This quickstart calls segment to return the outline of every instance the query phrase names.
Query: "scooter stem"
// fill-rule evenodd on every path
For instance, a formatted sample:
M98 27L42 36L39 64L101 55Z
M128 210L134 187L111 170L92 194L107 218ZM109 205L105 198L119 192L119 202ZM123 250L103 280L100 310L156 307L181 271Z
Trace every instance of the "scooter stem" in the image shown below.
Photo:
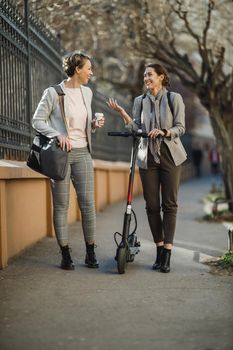
M133 190L134 179L135 167L138 150L138 147L140 140L138 137L134 137L133 140L133 145L131 155L131 157L130 172L128 190L127 199L127 207L132 204Z

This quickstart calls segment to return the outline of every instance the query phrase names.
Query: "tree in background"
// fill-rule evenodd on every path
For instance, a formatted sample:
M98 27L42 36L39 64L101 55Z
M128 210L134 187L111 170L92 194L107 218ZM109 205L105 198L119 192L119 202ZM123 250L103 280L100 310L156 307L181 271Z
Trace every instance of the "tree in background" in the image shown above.
M143 0L140 6L136 17L132 18L134 27L137 31L136 40L127 39L127 44L131 49L131 56L136 54L146 59L155 59L165 64L168 69L176 74L184 85L198 96L202 104L208 111L222 161L222 167L227 199L233 199L233 118L232 114L233 100L233 51L231 31L233 24L233 3L229 0L211 0L192 2L185 0L163 0L159 1ZM229 205L232 212L233 205Z

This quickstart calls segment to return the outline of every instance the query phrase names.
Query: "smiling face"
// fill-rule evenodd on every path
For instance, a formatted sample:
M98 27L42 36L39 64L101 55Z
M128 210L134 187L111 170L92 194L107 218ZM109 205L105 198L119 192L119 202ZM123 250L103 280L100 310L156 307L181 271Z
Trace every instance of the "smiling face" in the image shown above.
M93 74L92 69L91 61L88 58L82 67L83 68L80 68L76 67L75 71L77 75L78 79L81 85L82 84L87 84Z
M144 73L144 82L147 89L151 91L151 92L160 90L162 87L162 83L164 78L164 74L158 75L155 70L151 67L147 67Z

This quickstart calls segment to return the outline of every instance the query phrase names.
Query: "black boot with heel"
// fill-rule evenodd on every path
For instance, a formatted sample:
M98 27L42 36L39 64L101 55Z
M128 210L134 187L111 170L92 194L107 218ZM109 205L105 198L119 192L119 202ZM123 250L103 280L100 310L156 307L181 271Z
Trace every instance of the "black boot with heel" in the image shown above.
M170 264L171 250L169 249L164 248L162 254L161 261L160 272L166 273L170 272Z
M156 260L152 267L153 270L159 270L161 266L161 261L162 253L164 248L163 244L162 246L157 246L157 253Z
M68 245L61 247L62 259L60 268L67 270L74 270L75 266L71 258L70 253L70 249Z
M97 261L94 249L95 248L95 244L90 244L86 243L86 253L85 264L90 268L98 268L99 266L99 262Z

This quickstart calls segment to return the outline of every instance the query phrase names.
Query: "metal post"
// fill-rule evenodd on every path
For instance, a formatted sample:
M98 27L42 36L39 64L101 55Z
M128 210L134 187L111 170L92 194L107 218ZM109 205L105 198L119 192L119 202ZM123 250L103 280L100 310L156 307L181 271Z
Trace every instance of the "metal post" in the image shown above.
M26 114L26 119L28 122L30 126L31 123L31 109L32 111L31 105L32 101L31 100L31 64L30 49L29 22L29 4L28 0L24 0L24 10L25 26L25 30L27 38L27 55L28 61L27 59L26 74L26 110L27 116Z
M230 230L229 228L228 235L228 249L229 251L233 251L233 228L231 228Z

